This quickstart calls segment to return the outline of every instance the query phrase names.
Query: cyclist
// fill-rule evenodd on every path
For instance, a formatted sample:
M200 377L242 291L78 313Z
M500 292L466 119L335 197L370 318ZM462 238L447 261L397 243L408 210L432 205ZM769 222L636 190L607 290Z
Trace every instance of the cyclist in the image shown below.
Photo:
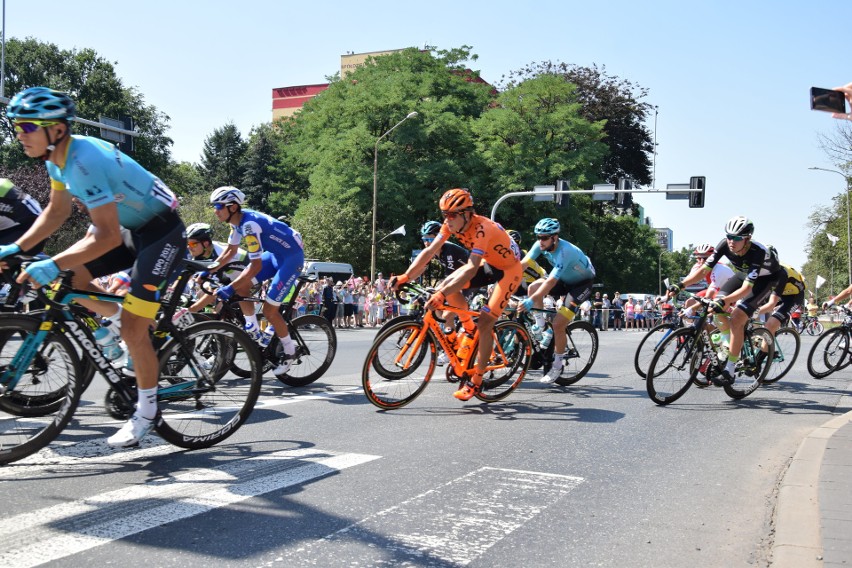
M768 301L758 310L757 315L772 314L766 318L765 327L774 335L780 327L790 319L793 310L804 304L806 285L801 274L792 267L782 263L782 268L785 272L785 277L781 278L776 287L771 291Z
M27 156L45 161L51 184L50 201L30 229L12 243L0 246L0 258L31 249L58 230L70 215L73 207L72 197L77 197L88 212L94 228L79 241L53 257L30 264L18 279L22 282L28 279L41 286L47 285L65 268L75 272L75 285L86 286L94 278L115 272L116 268L132 266L130 287L121 311L121 335L133 360L138 388L138 404L132 418L108 440L109 445L124 447L136 445L153 427L157 416L158 361L149 333L159 307L161 295L170 283L175 263L185 247L185 227L177 213L178 201L174 193L160 180L114 146L97 138L71 134L70 123L75 117L75 104L67 94L44 87L33 87L16 94L8 104L6 113ZM135 249L128 248L122 239L122 226L130 231ZM95 309L104 315L114 315L116 308L111 303L108 308Z
M537 239L521 263L526 266L543 254L553 268L546 278L542 278L529 285L529 296L522 303L522 308L528 310L532 308L543 309L544 297L549 294L558 300L562 297L562 305L557 311L552 323L554 334L554 359L550 372L541 378L542 383L551 383L558 379L563 369L563 360L567 344L566 326L574 319L578 306L591 297L592 285L596 273L593 264L583 251L569 241L559 238L561 227L559 221L554 218L542 218L534 227ZM537 311L534 316L538 327L543 329L545 325L543 312Z
M752 240L754 223L742 215L730 219L725 226L726 238L720 241L705 263L694 269L678 284L669 289L675 293L687 286L699 281L724 258L729 259L734 275L719 290L714 311L720 314L729 304L734 307L730 321L721 318L718 322L721 332L730 332L730 348L727 362L721 376L713 379L715 385L733 384L737 374L736 365L743 342L745 325L750 317L782 278L786 278L786 273L779 263L776 249Z
M32 197L15 186L11 180L0 177L0 243L8 243L13 242L20 237L30 228L42 211L40 204ZM45 241L41 241L32 248L23 252L28 255L36 255L42 251Z
M488 218L475 213L473 199L468 189L454 188L444 193L439 202L441 212L445 220L434 240L414 260L405 273L394 277L389 283L393 289L420 276L432 258L438 255L443 245L451 235L456 237L470 252L467 262L452 273L441 283L427 305L428 309L439 309L445 302L452 306L466 309L468 305L462 291L477 276L486 261L493 271L496 283L486 305L482 307L474 329L470 318L462 318L462 324L469 335L477 329L480 337L474 375L453 394L458 400L467 401L480 391L485 367L490 357L493 346L492 331L495 323L520 285L523 270L520 261L520 250L501 226Z
M217 290L217 296L223 300L229 299L236 293L242 296L249 296L253 281L262 282L271 279L265 295L262 312L281 340L284 356L273 372L276 376L284 375L289 371L296 348L283 317L279 311L279 307L289 293L304 263L304 255L301 235L283 222L265 214L249 209L243 209L245 194L233 186L224 186L214 190L209 198L217 219L231 226L227 247L216 259L220 266L227 266L238 252L241 241L245 241L249 264L233 281Z
M530 260L528 265L524 269L523 279L521 285L521 293L526 295L529 284L540 278L546 278L547 272L534 260ZM520 249L522 257L526 256L528 251L522 248L522 235L516 230L508 228L507 232Z
M726 264L719 263L706 273L704 279L708 286L703 290L697 293L696 296L712 299L717 295L718 291L734 274L733 270ZM693 254L695 262L691 270L700 270L708 258L715 252L715 248L709 244L703 244L695 247ZM689 298L684 305L683 315L690 318L694 313L695 308L700 302L693 298ZM729 332L721 334L724 342L729 344L730 340L730 334Z

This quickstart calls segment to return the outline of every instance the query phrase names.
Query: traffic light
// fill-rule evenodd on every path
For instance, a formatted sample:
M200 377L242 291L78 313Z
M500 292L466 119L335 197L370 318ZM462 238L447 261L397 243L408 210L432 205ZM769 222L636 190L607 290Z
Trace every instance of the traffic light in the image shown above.
M556 194L555 199L557 206L563 208L569 208L569 194ZM556 185L556 190L561 191L566 191L570 190L570 182L567 180L557 180Z
M704 176L691 176L689 185L690 189L689 198L689 208L704 208L705 178Z
M615 203L617 207L625 208L625 209L631 206L633 202L631 193L617 193L616 196ZM617 188L619 190L628 190L632 189L632 184L631 180L624 178L619 178Z

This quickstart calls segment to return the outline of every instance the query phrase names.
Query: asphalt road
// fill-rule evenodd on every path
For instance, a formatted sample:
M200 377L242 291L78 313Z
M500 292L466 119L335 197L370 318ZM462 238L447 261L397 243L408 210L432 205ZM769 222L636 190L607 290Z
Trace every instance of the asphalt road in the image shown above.
M380 411L367 402L360 388L360 368L374 330L339 330L339 352L330 373L308 388L293 389L266 378L263 395L249 422L224 444L191 453L169 445L153 434L137 449L111 451L103 441L119 426L102 410L103 382L96 378L67 433L45 452L0 469L4 513L0 535L0 565L5 567L107 565L140 566L342 566L767 566L770 562L776 486L800 442L813 428L851 409L840 404L850 378L849 370L818 382L808 376L804 360L814 338L803 338L803 352L791 375L741 401L731 401L720 388L692 389L678 402L663 408L652 403L631 363L639 332L602 332L598 360L588 376L570 388L538 384L539 372L531 372L519 390L501 403L460 402L451 397L455 387L436 377L419 399L397 411Z

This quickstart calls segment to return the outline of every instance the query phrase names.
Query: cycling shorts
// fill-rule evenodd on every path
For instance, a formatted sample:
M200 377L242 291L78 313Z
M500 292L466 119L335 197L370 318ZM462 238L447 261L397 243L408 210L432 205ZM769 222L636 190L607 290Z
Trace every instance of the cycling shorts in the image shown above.
M499 270L484 262L482 262L478 270L472 279L465 285L464 289L474 289L486 287L499 281L504 275L503 271Z
M555 298L567 297L563 304L568 304L572 302L577 305L581 304L591 297L592 289L593 279L589 279L578 282L568 284L559 279L549 293Z
M278 306L285 300L301 270L304 263L304 254L302 248L291 248L286 256L276 256L268 250L261 255L262 268L255 278L258 283L271 279L266 295L265 301L270 304Z
M768 275L760 276L755 280L750 293L738 301L734 307L743 311L750 317L765 300L778 284L781 279L787 279L786 271L782 269ZM717 298L722 298L740 289L745 281L743 275L735 272L735 276L728 279L720 289Z
M770 316L778 320L783 325L787 323L793 310L798 306L804 304L804 291L803 291L795 295L782 295L774 310Z

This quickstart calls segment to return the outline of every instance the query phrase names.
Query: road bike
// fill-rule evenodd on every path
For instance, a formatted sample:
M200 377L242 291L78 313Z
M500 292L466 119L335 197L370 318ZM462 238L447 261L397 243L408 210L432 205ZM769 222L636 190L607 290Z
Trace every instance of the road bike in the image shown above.
M813 345L808 355L807 366L809 372L814 378L822 379L837 371L848 367L852 361L852 353L850 353L850 339L852 335L852 312L844 306L834 306L840 309L844 315L842 322L837 326L823 333Z
M463 382L472 378L479 339L478 329L467 345L468 349L457 352L442 329L442 320L437 319L433 310L417 310L416 319L398 321L379 333L368 352L362 367L362 386L368 400L381 409L393 409L403 407L421 394L431 379L436 368L439 349L443 349L449 358L444 372L449 383ZM492 402L504 399L520 385L529 367L531 355L530 338L522 325L512 320L498 320L493 329L493 350L485 368L481 390L475 396L481 401ZM414 283L407 283L396 293L401 301L425 306L434 291ZM440 309L474 317L478 313L444 304Z
M651 360L659 347L666 338L675 330L684 327L683 316L673 311L673 315L665 317L662 322L654 326L645 334L637 347L634 357L634 367L636 371L643 379L647 377L646 372Z
M71 284L72 272L63 271L51 296L41 287L36 292L46 309L30 314L0 314L0 465L19 460L45 447L59 435L71 419L87 384L89 368L101 374L110 385L105 401L108 412L116 418L126 419L133 413L137 397L135 380L113 366L93 337L88 311L75 302L81 298L121 303L124 297L73 289ZM207 321L180 328L171 321L177 304L171 291L166 293L162 306L162 315L152 333L159 363L158 412L155 422L155 431L171 444L190 449L206 448L220 442L235 432L249 418L260 391L262 377L257 347L244 331L226 322ZM179 278L176 289L182 289L192 272L207 269L208 263L184 260L188 268ZM252 370L247 379L228 372L230 360L244 358L241 363ZM6 257L7 264L26 262L29 257Z
M801 346L801 341L800 336L794 327L786 326L777 330L774 335L774 354L769 371L762 381L765 384L775 383L786 375L792 368L799 354Z
M727 361L727 351L722 344L714 345L706 325L710 315L710 307L715 301L690 295L698 300L701 306L696 319L692 325L675 330L659 346L650 363L646 375L646 388L650 398L659 405L669 404L679 399L692 385L707 386L716 378L720 377ZM748 319L744 331L744 340L736 370L737 377L734 383L722 386L732 399L742 399L758 388L767 375L774 356L774 341L770 330L753 325Z
M299 387L313 383L326 372L333 362L337 348L337 339L335 330L325 318L311 314L292 317L295 302L301 289L307 284L316 281L316 275L300 275L297 279L293 289L285 302L280 305L279 312L287 323L289 335L297 347L290 368L285 374L275 375L279 381L290 386ZM263 298L235 296L224 302L220 302L220 312L194 314L196 318L201 320L213 318L233 323L242 329L245 323L243 315L239 307L239 302L248 301L258 304L263 302ZM275 369L285 356L278 334L273 334L268 344L260 346L263 374ZM216 293L212 286L220 283L207 277L202 277L202 289L210 293ZM249 372L236 362L231 365L231 369L236 375L244 376Z
M816 316L802 315L797 322L791 319L791 327L794 327L798 333L802 334L807 333L808 335L815 336L821 335L825 330L823 325Z

